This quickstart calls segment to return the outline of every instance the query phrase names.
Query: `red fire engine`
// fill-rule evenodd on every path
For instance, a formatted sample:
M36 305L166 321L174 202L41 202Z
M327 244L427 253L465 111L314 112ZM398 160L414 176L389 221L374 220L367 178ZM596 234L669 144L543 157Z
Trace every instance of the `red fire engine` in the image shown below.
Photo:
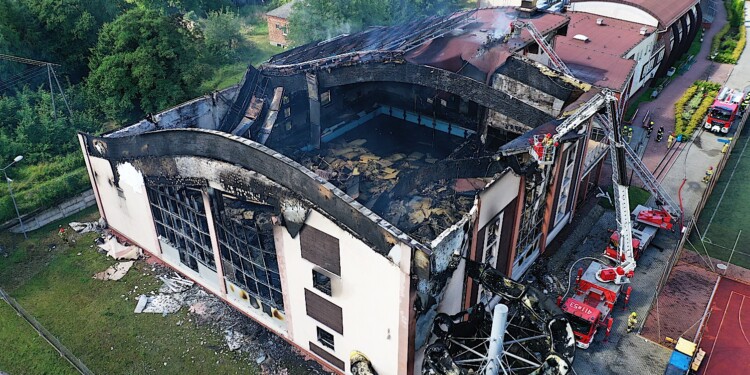
M731 89L725 86L719 93L712 106L710 107L704 128L713 132L727 134L730 129L732 124L737 117L742 102L745 95L742 91Z

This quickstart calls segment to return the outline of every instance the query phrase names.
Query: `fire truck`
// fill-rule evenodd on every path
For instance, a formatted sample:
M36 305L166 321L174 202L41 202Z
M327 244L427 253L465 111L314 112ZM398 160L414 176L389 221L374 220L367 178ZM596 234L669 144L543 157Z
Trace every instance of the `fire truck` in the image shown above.
M650 244L656 235L659 229L672 230L674 220L670 213L665 209L654 209L639 204L632 212L631 216L635 218L632 228L632 246L635 260L639 259L641 255ZM613 231L608 244L603 255L608 259L614 262L621 262L625 260L623 254L618 261L617 256L619 245L619 232Z
M599 328L606 327L606 336L610 333L613 322L611 315L613 307L623 295L626 305L633 288L627 285L634 274L637 259L651 242L660 228L671 230L674 218L680 213L670 204L662 204L658 210L639 205L632 213L636 220L631 221L627 181L626 154L630 155L634 169L645 182L647 188L656 195L658 202L666 202L670 201L648 169L640 163L620 134L619 119L616 97L609 91L604 91L597 99L589 102L589 108L583 107L557 128L554 136L533 139L530 153L542 167L548 164L554 157L559 138L579 125L577 119L586 119L591 111L598 112L602 107L606 107L606 118L596 115L609 133L609 149L612 160L614 199L617 222L617 229L610 238L610 243L603 255L615 264L611 265L596 261L592 262L586 270L579 269L572 297L558 301L572 326L578 347L584 349L589 347Z
M745 95L742 91L724 87L719 93L712 106L710 107L704 128L713 132L727 134L738 114Z

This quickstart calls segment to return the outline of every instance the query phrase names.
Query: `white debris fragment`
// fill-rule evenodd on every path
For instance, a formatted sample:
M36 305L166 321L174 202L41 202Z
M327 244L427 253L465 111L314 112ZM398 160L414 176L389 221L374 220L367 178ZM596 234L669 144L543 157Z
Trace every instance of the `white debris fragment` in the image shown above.
M104 271L97 273L93 276L94 279L103 280L119 280L126 275L129 270L133 265L135 261L127 261L118 263L108 268Z
M145 295L139 296L138 303L134 312L137 313L160 313L164 315L178 312L182 306L184 297L179 294L174 294L168 295L164 294L160 294L152 297Z
M74 231L80 234L91 232L101 232L103 228L98 221L96 222L70 222L69 225Z
M162 293L178 293L183 292L191 288L194 284L194 282L182 278L178 276L172 277L159 276L159 279L165 284L158 290Z
M134 311L134 313L142 313L146 306L148 302L148 297L145 295L140 295L138 300L137 305Z
M246 339L245 335L234 330L229 329L225 331L225 340L230 351L234 351L242 347Z
M97 246L108 253L106 254L114 259L121 260L135 260L139 258L143 255L142 249L136 246L132 245L126 246L118 242L115 236L110 236L103 241L105 242Z

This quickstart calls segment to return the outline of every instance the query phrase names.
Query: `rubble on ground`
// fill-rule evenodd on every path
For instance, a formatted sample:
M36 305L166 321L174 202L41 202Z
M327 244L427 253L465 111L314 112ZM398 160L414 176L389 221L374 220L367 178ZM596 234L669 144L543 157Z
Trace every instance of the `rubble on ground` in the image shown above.
M136 260L143 256L143 250L134 245L129 245L121 244L114 235L108 235L103 239L103 243L99 244L98 246L101 250L105 251L107 255L117 260Z
M69 225L74 231L80 234L84 234L86 233L93 232L102 233L105 228L106 230L106 224L105 219L101 218L97 221L91 222L70 222Z
M110 280L115 281L119 280L124 277L133 265L135 261L127 261L125 262L121 262L114 265L101 272L95 274L92 278L99 280Z

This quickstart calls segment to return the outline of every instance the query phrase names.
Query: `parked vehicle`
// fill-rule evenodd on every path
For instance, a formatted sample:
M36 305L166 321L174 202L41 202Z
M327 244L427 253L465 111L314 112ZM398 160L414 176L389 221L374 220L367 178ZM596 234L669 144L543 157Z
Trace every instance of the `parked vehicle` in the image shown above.
M736 118L745 97L745 93L741 91L725 87L719 93L712 106L710 107L704 128L712 132L727 134Z

